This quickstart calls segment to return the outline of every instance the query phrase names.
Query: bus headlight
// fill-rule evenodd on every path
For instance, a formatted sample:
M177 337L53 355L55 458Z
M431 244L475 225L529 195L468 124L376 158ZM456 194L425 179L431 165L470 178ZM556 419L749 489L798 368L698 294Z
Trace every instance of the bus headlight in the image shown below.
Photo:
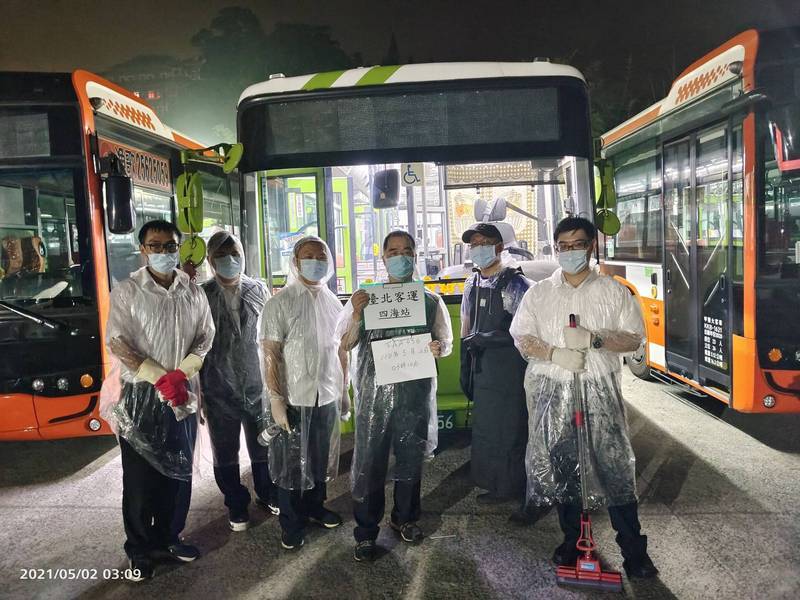
M768 395L763 398L762 402L764 406L765 407L769 409L773 408L776 404L776 400L774 396L770 395Z
M35 379L32 383L32 389L36 392L40 392L44 390L45 384L43 380L41 379Z
M799 363L800 363L800 350L797 350L795 353L795 361Z
M62 377L57 380L57 388L62 391L64 391L68 390L69 386L69 382L67 378L63 377Z
M90 420L89 419L88 426L91 431L96 431L100 430L101 426L101 422L97 419L94 418Z
M783 353L779 348L775 348L770 349L767 355L770 361L777 363L783 358Z
M93 378L90 374L86 373L88 374L83 374L80 379L80 383L83 388L88 388L92 386L94 382Z

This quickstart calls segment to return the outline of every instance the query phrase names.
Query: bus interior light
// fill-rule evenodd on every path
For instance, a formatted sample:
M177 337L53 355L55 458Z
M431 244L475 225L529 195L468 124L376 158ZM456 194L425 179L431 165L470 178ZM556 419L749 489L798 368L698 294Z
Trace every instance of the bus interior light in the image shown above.
M783 357L783 352L778 348L774 347L769 350L767 355L770 361L776 363L780 361Z
M62 377L57 380L57 388L62 391L64 391L68 390L69 386L69 381L66 377Z
M43 380L41 379L35 379L32 383L32 389L36 392L40 392L44 390L45 384Z
M769 409L774 408L776 404L776 400L774 396L770 395L768 395L764 397L762 401L764 406L765 407Z

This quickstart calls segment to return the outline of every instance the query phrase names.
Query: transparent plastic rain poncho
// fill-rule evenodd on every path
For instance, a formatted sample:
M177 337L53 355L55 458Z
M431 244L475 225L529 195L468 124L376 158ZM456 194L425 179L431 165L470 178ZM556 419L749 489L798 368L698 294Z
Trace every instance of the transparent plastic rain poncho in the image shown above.
M189 480L192 474L194 447L194 417L186 418L198 410L200 388L198 370L213 343L215 329L205 294L185 273L177 270L170 289L162 288L151 276L146 267L142 267L113 289L110 296L110 309L106 333L106 342L112 361L112 368L101 390L101 414L117 435L123 438L158 471L171 478ZM145 379L143 362L150 366L148 378L156 380L160 373L170 372L180 367L188 376L189 400L184 406L173 407L166 402L151 382Z
M621 388L621 354L608 348L633 350L644 341L644 326L638 302L621 284L592 270L579 287L574 288L562 278L562 272L559 268L552 276L533 285L525 296L511 326L511 332L522 355L529 360L525 381L529 418L529 439L526 457L528 480L528 502L536 507L558 503L581 504L574 416L573 373L550 361L551 349L565 346L564 329L569 326L569 314L575 314L579 325L603 339L604 348L587 350L585 371L580 374L585 401L588 439L587 492L591 509L601 505L623 505L637 500L635 485L635 459L630 442Z
M240 241L228 232L220 230L210 238L208 244L209 267L214 278L202 284L216 327L214 343L203 365L201 373L203 412L212 434L215 466L226 466L239 463L238 455L239 439L226 439L220 434L213 435L217 430L230 431L231 427L224 427L224 421L241 421L255 432L255 436L265 428L263 360L261 345L261 316L270 294L265 284L244 274L245 254ZM213 256L222 247L232 246L237 251L242 273L234 280L221 279L217 273ZM250 444L251 460L267 460L267 452L263 446L254 447ZM218 422L221 428L215 429Z
M296 242L286 287L280 290L267 302L262 319L263 344L265 359L265 374L270 400L264 402L268 426L262 439L268 440L270 474L275 484L284 489L293 490L313 489L315 482L333 480L338 470L340 431L339 425L340 407L345 390L343 369L340 361L335 331L342 305L337 296L326 285L334 273L334 260L328 246L319 237L309 236ZM295 259L300 248L310 242L322 243L327 259L327 273L315 286L302 281ZM272 418L270 402L277 400L286 402L290 428L288 432L278 427Z
M436 401L437 377L386 385L377 385L371 342L396 337L430 332L432 341L440 341L442 358L452 353L453 336L449 313L441 297L435 293L425 290L426 326L408 327L365 331L363 319L354 322L352 302L348 301L342 314L337 335L342 339L342 348L349 349L352 381L354 393L355 441L351 472L352 497L360 501L369 493L385 486L385 480L376 481L374 472L383 472L382 467L374 463L386 454L379 448L390 446L396 463L388 470L390 480L413 481L420 477L424 458L432 453L436 444Z

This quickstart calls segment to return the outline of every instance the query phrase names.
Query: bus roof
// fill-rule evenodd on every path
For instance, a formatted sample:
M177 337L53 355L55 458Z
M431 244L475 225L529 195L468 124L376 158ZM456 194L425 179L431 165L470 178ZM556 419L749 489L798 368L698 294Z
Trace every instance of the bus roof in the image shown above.
M743 32L707 54L685 69L673 83L667 96L609 131L600 136L603 152L610 146L626 138L639 130L672 112L706 96L707 94L737 78L742 76L744 92L750 91L754 86L753 69L758 42L758 32L752 29Z
M93 73L83 70L75 70L72 75L73 84L81 108L84 125L93 133L95 132L94 115L101 114L149 134L158 136L186 148L199 149L203 147L200 143L185 136L163 123L149 104L129 91Z
M552 63L547 60L537 60L532 62L464 62L409 64L410 65L364 67L353 69L287 77L280 74L271 76L269 80L254 84L245 89L240 97L239 104L249 98L266 95L317 90L331 88L343 88L390 84L496 78L542 77L571 77L584 81L582 74L576 69L570 66Z

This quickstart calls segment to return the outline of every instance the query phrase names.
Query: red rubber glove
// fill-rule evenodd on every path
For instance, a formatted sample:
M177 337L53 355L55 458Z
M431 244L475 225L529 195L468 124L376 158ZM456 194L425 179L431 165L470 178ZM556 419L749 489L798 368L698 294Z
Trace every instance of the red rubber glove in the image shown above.
M185 374L180 369L176 369L162 376L155 384L156 388L172 406L180 406L186 403L188 399L187 379Z

